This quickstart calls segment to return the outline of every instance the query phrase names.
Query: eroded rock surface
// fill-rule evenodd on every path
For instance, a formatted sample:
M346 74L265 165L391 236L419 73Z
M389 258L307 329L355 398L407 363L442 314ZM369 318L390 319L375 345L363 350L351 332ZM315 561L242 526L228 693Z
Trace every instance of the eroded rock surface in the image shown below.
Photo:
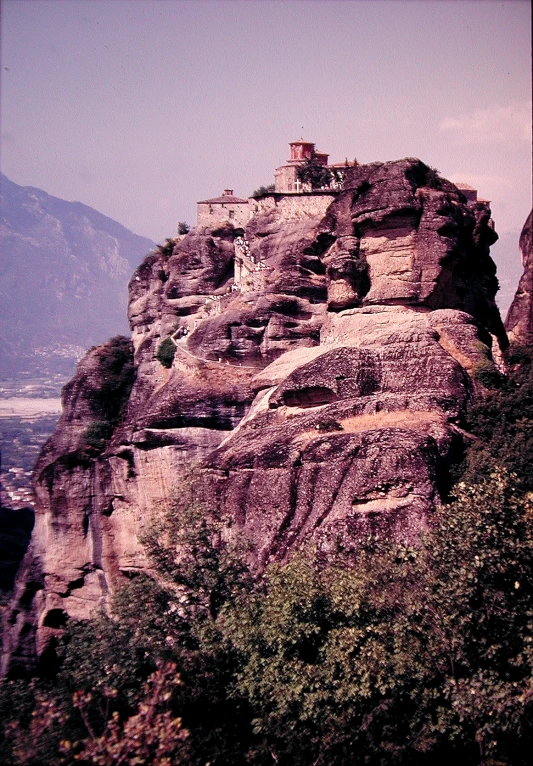
M137 270L130 283L129 309L135 378L116 400L112 417L106 410L108 397L97 394L102 384L101 351L92 350L65 391L65 412L36 469L37 525L26 567L35 584L22 574L10 618L17 627L6 640L5 665L27 662L28 652L11 653L25 625L40 651L68 617L84 618L107 601L122 576L147 566L140 539L152 519L179 494L184 475L194 468L195 490L207 509L217 508L252 541L251 563L259 570L272 560L283 560L296 548L312 541L326 554L339 547L355 551L361 536L374 531L415 543L447 489L449 467L462 447L461 424L477 365L491 366L493 336L504 346L506 335L494 301L497 283L489 248L496 238L487 203L468 202L458 189L416 159L354 167L330 207L313 205L313 195L287 198L275 194L241 230L224 221L216 229L199 228L151 254ZM85 445L90 424L107 418L113 428L92 451Z
M510 340L518 344L528 346L533 345L533 238L532 211L529 215L522 230L519 244L524 273L520 280L517 291L506 317L505 326Z
M404 307L377 306L351 309L329 316L323 326L320 347L289 352L257 375L252 382L258 393L246 420L206 459L202 486L207 502L234 518L247 536L254 540L259 566L285 557L296 547L313 540L325 553L336 547L355 550L359 540L371 531L389 534L414 543L428 522L445 486L446 469L462 441L457 427L473 384L464 367L441 343L444 327L448 338L460 333L473 365L484 347L479 328L469 315L453 310L416 312Z

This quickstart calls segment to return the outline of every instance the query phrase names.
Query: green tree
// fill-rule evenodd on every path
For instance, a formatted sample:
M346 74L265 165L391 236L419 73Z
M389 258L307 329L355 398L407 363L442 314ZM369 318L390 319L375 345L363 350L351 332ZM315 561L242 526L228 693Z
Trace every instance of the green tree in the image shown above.
M156 358L164 368L171 368L176 351L176 347L171 337L167 337L160 344L156 354Z
M251 197L254 198L258 198L267 195L275 190L275 184L270 184L268 185L262 185L252 192Z
M342 179L339 173L334 169L329 168L320 162L314 152L303 164L297 168L297 177L301 182L310 186L312 190L327 188L334 182L340 183Z
M435 527L417 550L375 540L363 551L356 568L340 565L324 569L300 556L284 567L272 567L266 575L265 590L226 613L227 629L244 660L237 678L237 689L252 703L255 733L262 742L262 753L271 752L279 764L329 764L441 762L452 757L462 763L521 763L518 742L526 753L531 743L531 704L533 700L533 590L530 576L533 564L533 509L530 497L522 495L513 477L498 470L472 487L460 487L455 502L440 509Z

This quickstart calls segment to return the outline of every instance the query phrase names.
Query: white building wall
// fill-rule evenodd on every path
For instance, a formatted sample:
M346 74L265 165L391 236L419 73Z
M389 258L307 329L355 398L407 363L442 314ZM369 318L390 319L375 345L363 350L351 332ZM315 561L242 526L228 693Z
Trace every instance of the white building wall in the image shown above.
M207 203L209 202L198 203L197 210L197 226L207 226L207 227L227 221L236 226L245 226L250 217L250 207L248 201L244 203Z

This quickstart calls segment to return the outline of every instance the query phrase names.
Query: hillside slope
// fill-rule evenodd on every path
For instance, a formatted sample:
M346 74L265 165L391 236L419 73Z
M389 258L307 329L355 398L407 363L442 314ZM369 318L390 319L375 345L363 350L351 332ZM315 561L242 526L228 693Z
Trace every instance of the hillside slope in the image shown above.
M52 196L37 188L20 186L0 175L0 253L0 300L2 307L0 318L0 355L3 371L35 365L36 359L42 364L65 356L75 358L77 346L83 349L103 341L111 335L126 331L127 282L132 271L155 244L148 239L134 234L113 220L78 202L68 202Z

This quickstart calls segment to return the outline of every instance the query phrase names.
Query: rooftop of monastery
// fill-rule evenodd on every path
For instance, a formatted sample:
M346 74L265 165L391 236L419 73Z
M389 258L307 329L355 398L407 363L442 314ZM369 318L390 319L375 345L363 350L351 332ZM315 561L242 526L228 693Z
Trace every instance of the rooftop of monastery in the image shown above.
M237 204L245 204L249 201L247 199L238 197L233 195L233 189L224 189L222 195L217 197L199 201L197 204L226 204L230 203Z

